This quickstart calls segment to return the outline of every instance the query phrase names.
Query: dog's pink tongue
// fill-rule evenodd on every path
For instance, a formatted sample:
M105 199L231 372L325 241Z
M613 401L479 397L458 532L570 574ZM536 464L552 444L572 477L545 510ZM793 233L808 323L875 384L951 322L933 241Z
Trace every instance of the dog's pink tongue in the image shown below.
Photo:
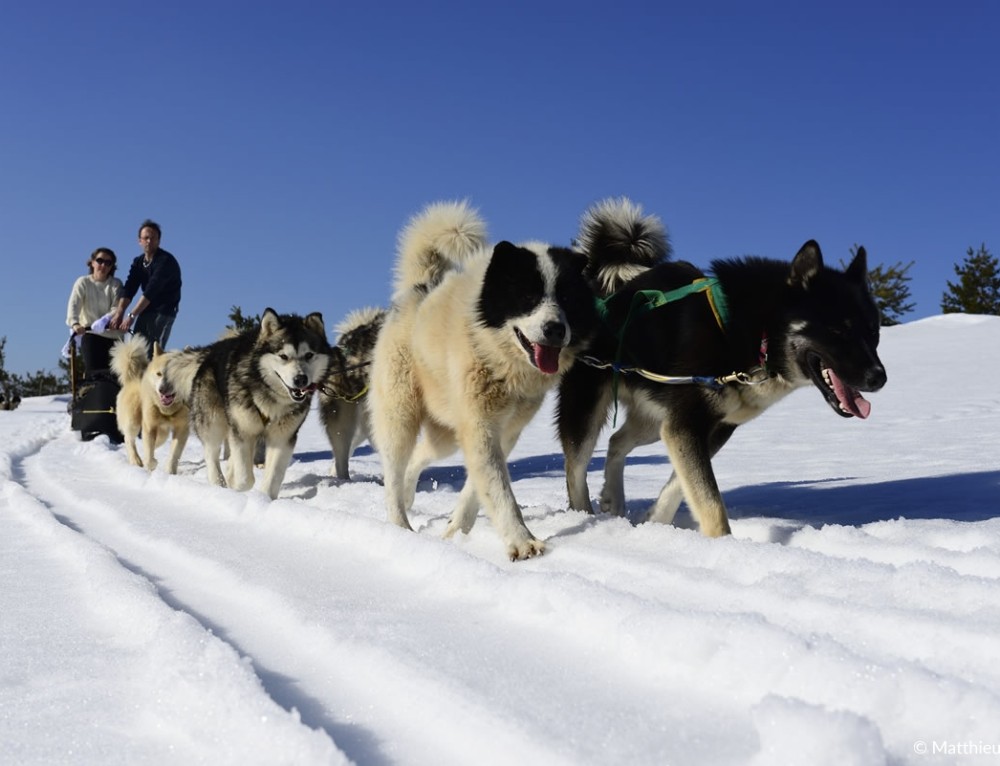
M534 358L534 362L538 369L547 374L554 374L558 372L560 347L549 346L537 344L533 344Z
M828 371L833 388L839 402L849 411L855 416L862 419L866 419L869 415L871 410L871 405L862 395L858 390L845 384L832 369Z

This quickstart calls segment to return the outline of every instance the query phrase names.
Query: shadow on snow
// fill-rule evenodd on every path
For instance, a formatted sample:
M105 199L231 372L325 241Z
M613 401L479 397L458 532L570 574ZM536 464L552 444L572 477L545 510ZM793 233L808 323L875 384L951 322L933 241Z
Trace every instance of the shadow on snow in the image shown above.
M982 521L1000 516L1000 509L996 502L1000 488L1000 470L905 479L861 485L828 486L844 479L801 482L775 482L741 487L722 493L731 519L772 518L797 522L804 526L818 527L828 524L855 526L901 518L912 519L939 519L966 522ZM628 500L627 511L630 520L640 520L655 498ZM678 526L695 527L683 504L677 520Z
M1000 516L1000 508L996 501L1000 487L1000 470L929 477L911 478L879 483L840 485L852 477L812 481L787 481L743 486L723 492L723 497L731 519L776 518L813 526L828 524L859 525L900 518L915 519L941 519L970 522L980 521ZM515 482L532 478L563 478L565 461L561 452L519 458L509 463L510 475ZM417 491L426 491L429 485L436 488L446 487L459 492L467 476L459 452L446 464L432 465L422 472ZM630 498L626 504L626 514L634 524L642 519L656 498ZM628 465L668 465L665 455L629 456ZM296 454L296 459L305 462L330 460L329 450ZM679 526L695 526L683 503L675 523ZM594 457L588 466L588 472L603 473L604 457ZM371 446L362 445L354 455L373 454ZM590 487L594 498L600 485Z

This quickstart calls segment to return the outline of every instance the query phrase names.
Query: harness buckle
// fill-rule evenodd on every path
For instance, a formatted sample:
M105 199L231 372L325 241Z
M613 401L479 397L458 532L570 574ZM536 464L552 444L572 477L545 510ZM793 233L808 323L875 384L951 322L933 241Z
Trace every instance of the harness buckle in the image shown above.
M724 376L717 379L722 384L733 382L743 385L758 385L767 381L769 377L766 369L761 367L755 367L750 370L743 372L734 372L727 376Z

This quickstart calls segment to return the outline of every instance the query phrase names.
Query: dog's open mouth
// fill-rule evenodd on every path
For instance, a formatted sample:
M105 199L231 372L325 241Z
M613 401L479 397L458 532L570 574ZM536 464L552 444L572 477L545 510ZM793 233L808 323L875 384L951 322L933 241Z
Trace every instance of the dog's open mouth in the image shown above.
M166 407L170 407L174 403L176 398L176 394L172 392L159 392L159 398L161 406Z
M816 354L809 354L808 361L808 368L813 381L823 394L835 412L844 417L857 417L863 420L869 416L872 406L863 396L859 390L847 384Z
M545 374L554 374L558 372L561 347L534 343L528 340L520 330L514 328L515 335L529 357L533 365Z
M313 383L308 386L303 388L295 388L285 385L291 398L296 402L302 402L317 390L317 385Z

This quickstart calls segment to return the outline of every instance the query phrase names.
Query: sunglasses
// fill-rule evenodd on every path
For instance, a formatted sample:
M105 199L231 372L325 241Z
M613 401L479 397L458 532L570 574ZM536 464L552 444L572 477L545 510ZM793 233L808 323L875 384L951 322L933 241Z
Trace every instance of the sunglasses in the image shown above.
M93 260L96 264L103 265L114 265L114 261L107 259L101 258L97 258Z

